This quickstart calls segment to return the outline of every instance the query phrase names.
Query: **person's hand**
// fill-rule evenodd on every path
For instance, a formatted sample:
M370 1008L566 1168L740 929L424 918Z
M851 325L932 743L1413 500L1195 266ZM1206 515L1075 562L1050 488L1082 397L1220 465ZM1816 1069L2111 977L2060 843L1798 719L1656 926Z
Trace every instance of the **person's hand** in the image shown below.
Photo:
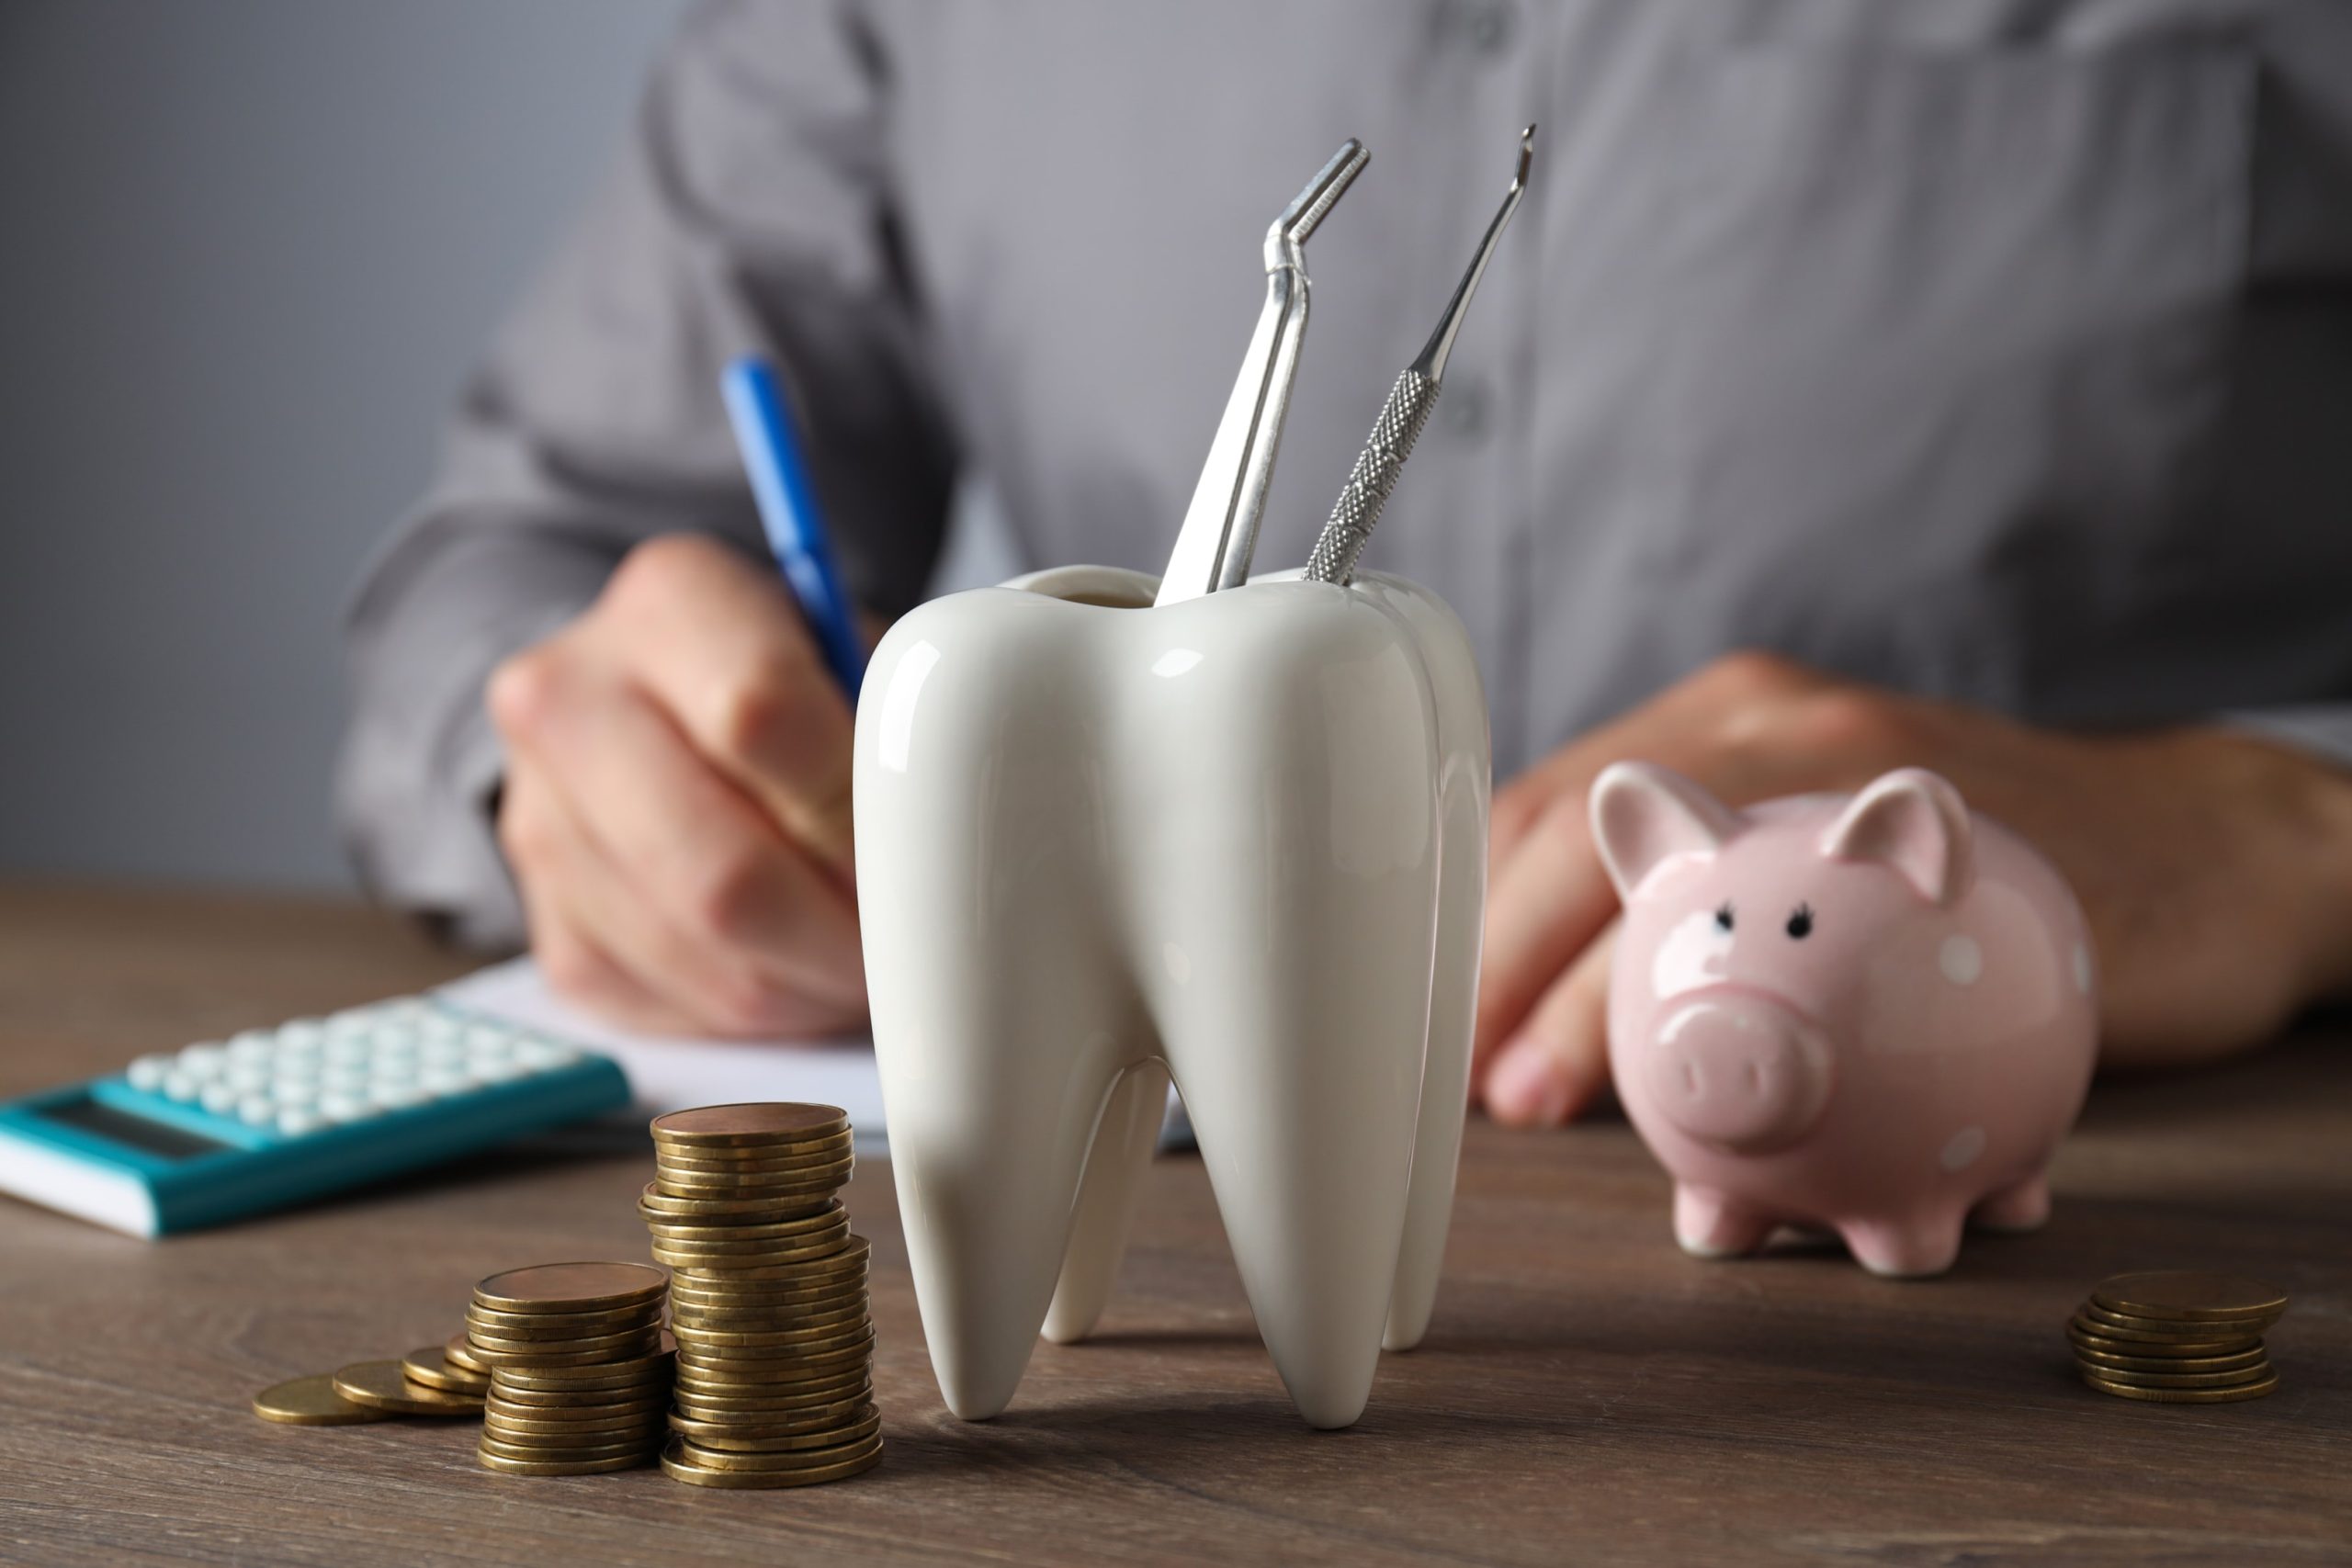
M851 861L851 713L778 579L711 538L677 534L639 546L618 568L598 602L561 632L503 663L488 683L488 705L509 755L497 829L525 906L534 950L557 991L630 1026L673 1034L809 1036L855 1028L866 1010Z
M1636 758L1679 770L1734 806L1799 792L1853 790L1894 766L1921 765L1949 777L1971 805L2021 833L2054 862L2084 902L2101 966L2102 1061L2144 1065L2218 1055L2262 1042L2308 1002L2352 985L2352 776L2246 736L2210 727L2097 737L2038 730L1993 715L1842 682L1767 655L1739 654L1719 660L1625 716L1569 744L1497 791L1493 810L1490 887L1473 1079L1491 1115L1513 1125L1555 1125L1584 1109L1608 1084L1604 1004L1617 904L1589 833L1586 796L1595 776L1611 761Z

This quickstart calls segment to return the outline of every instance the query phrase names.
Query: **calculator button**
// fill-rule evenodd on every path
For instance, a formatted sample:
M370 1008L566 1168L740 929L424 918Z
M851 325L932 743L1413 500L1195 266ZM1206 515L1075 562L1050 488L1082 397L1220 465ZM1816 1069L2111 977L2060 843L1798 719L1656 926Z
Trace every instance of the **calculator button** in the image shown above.
M271 1066L267 1063L249 1061L243 1062L232 1060L222 1075L222 1081L240 1090L246 1092L257 1091L267 1084L273 1076Z
M319 1114L329 1122L347 1122L365 1119L378 1113L379 1109L364 1095L336 1093L321 1097L317 1109Z
M419 1018L415 1024L417 1033L425 1041L457 1040L462 1035L462 1027L456 1019L444 1012L435 1011Z
M174 1057L163 1055L149 1055L134 1060L126 1070L127 1079L133 1088L151 1091L158 1089L170 1071Z
M208 1043L187 1046L177 1055L181 1071L209 1077L216 1073L227 1064L227 1047L218 1043Z
M419 1087L429 1093L437 1096L449 1096L466 1092L477 1087L477 1081L473 1076L462 1070L441 1069L437 1070L429 1069L421 1076Z
M281 1044L297 1046L312 1042L323 1040L326 1032L322 1021L311 1017L291 1021L279 1026L276 1033Z
M158 1086L158 1090L168 1098L177 1100L193 1100L204 1087L195 1076L175 1069L167 1072Z
M473 1076L484 1083L506 1082L527 1076L531 1069L515 1060L493 1060L478 1061L472 1067Z
M277 1044L273 1037L254 1032L246 1032L232 1038L222 1048L231 1062L246 1062L267 1059L277 1052Z
M249 1125L268 1126L280 1115L278 1102L267 1096L249 1096L238 1101L236 1114L240 1120Z
M206 1084L198 1098L204 1109L215 1114L223 1115L231 1113L241 1098L239 1091L224 1081L216 1081Z
M323 1057L330 1064L364 1060L371 1052L372 1044L368 1036L346 1035L331 1036L323 1044Z
M277 1119L277 1126L279 1133L291 1136L300 1136L316 1131L325 1123L315 1110L305 1107L290 1107L280 1111Z
M285 1105L308 1107L315 1104L321 1094L320 1087L314 1079L292 1079L281 1077L271 1084L270 1091L273 1097Z
M579 1059L580 1053L576 1049L549 1041L540 1040L526 1040L517 1045L516 1059L526 1066L536 1070L545 1070L571 1065Z
M380 1108L386 1111L397 1111L409 1109L428 1103L434 1097L419 1086L412 1084L382 1086L374 1091L372 1098Z

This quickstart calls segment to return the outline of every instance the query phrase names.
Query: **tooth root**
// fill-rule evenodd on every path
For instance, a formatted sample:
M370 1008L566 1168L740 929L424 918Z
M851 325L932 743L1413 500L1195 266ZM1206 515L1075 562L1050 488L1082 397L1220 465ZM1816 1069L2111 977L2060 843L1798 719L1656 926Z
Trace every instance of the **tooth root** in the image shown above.
M1268 1351L1301 1414L1315 1427L1344 1427L1360 1417L1369 1394L1399 1258L1424 1062L1432 898L1404 897L1385 886L1340 887L1316 920L1283 920L1242 972L1190 989L1165 1031L1170 1065L1192 1119L1239 1271Z
M964 953L927 977L876 991L876 1035L883 1073L891 1161L928 1349L947 1408L963 1419L988 1419L1005 1409L1026 1367L1067 1251L1075 1197L1099 1112L1131 1055L1119 1043L1134 1039L1134 1003L1115 970L1057 921L989 921L981 939L958 931ZM899 951L881 973L922 976L928 952ZM899 922L901 934L927 923L910 915Z
M1448 782L1445 797L1437 936L1425 1064L1405 1230L1383 1348L1394 1351L1410 1350L1421 1341L1433 1311L1453 1206L1467 1099L1486 890L1487 801L1484 775L1467 773Z
M1125 1247L1138 1189L1156 1148L1166 1109L1169 1076L1164 1065L1155 1059L1131 1066L1114 1086L1097 1128L1083 1175L1060 1279L1045 1319L1044 1337L1058 1345L1078 1342L1092 1331L1107 1302Z

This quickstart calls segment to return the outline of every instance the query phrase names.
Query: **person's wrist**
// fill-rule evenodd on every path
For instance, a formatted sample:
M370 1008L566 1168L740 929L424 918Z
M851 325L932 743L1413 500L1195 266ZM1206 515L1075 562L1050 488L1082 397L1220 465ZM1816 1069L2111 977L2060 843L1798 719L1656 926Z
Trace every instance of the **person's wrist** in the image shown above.
M2265 738L2233 731L2220 733L2233 753L2233 765L2253 771L2236 793L2270 841L2266 853L2288 870L2281 890L2292 892L2292 942L2301 998L2305 1002L2352 996L2352 772Z

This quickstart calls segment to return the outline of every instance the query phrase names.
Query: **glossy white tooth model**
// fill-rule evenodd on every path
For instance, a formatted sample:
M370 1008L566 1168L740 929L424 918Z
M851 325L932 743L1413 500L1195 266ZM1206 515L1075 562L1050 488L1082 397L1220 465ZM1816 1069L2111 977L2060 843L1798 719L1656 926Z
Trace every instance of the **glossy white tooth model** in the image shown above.
M996 1416L1011 1401L1041 1326L1057 1341L1083 1337L1108 1296L1139 1173L1151 1154L1170 1074L1182 1093L1261 1335L1298 1409L1317 1427L1349 1426L1364 1409L1380 1349L1418 1343L1435 1298L1463 1122L1485 885L1490 755L1482 688L1463 628L1438 597L1404 581L1366 573L1346 587L1279 576L1155 609L1153 577L1072 567L927 603L898 623L876 651L860 701L855 744L856 854L867 974L898 1191L930 1352L949 1409L972 1420Z

